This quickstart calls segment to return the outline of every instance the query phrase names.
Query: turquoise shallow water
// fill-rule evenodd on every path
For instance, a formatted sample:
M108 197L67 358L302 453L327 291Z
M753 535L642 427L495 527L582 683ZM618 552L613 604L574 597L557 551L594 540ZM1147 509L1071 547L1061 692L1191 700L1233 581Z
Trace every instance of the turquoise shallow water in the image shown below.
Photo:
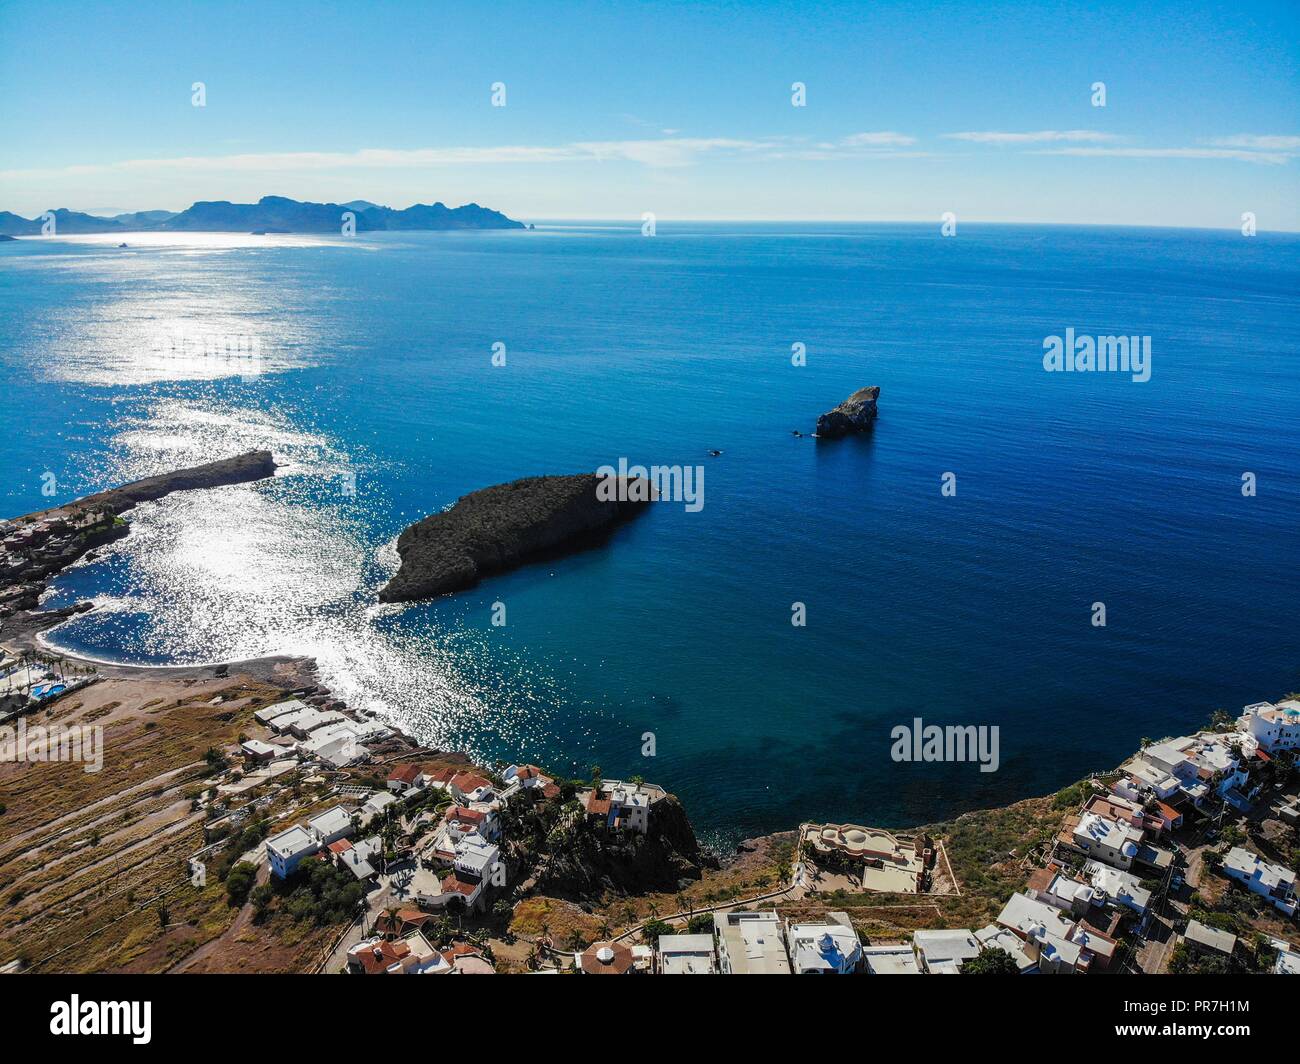
M820 816L898 826L1049 790L1122 759L1140 739L1194 726L1212 712L1299 688L1300 484L1297 238L1189 231L973 226L942 240L935 226L661 225L654 239L615 225L544 228L532 233L386 234L356 241L195 235L188 244L27 241L0 247L3 511L42 508L42 474L53 473L57 501L133 477L255 446L271 446L283 466L275 482L179 496L139 509L130 538L62 579L54 599L95 596L101 609L57 631L56 642L96 656L159 663L292 651L315 653L330 684L433 740L488 756L526 756L563 770L645 775L681 793L702 833L723 842ZM705 508L660 505L598 549L496 578L465 594L403 609L374 605L402 526L477 487L528 474L587 470L619 460L705 467ZM894 764L888 731L919 716L928 722L999 725L1001 768ZM1042 338L1065 331L1151 335L1153 377L1043 372ZM869 438L826 444L790 435L863 384L882 386L880 423ZM790 625L792 602L806 603L807 627ZM1093 602L1106 602L1108 626L1090 625ZM1242 472L1257 474L1258 495L1242 497ZM790 365L793 342L807 345L808 365ZM943 473L957 474L956 496L940 494ZM643 733L655 734L656 758L641 757ZM506 344L506 366L490 365L493 343ZM508 624L490 624L498 600Z

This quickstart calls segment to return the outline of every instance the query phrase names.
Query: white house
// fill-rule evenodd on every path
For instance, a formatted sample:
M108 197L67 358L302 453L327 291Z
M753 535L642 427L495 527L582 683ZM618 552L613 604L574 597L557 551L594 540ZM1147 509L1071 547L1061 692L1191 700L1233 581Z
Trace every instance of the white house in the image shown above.
M1255 741L1242 733L1207 733L1165 740L1147 747L1139 754L1139 759L1177 778L1182 792L1199 808L1213 792L1226 798L1246 785L1247 775L1242 766L1242 759L1233 746L1241 747L1246 739L1252 747ZM1211 787L1210 781L1217 776L1219 780L1217 786Z
M958 974L962 963L977 956L983 948L969 929L952 930L918 930L913 935L913 946L923 971L933 974Z
M363 819L367 821L380 813L386 808L396 802L397 798L392 793L385 791L376 791L371 794L361 806L359 811Z
M1118 868L1128 869L1140 852L1143 836L1142 830L1127 822L1104 817L1094 812L1084 812L1070 833L1069 843L1085 854Z
M287 878L296 870L302 859L318 852L322 845L319 839L298 824L265 840L265 848L272 872L282 879Z
M1277 704L1265 702L1245 706L1239 724L1243 731L1255 738L1259 746L1270 753L1281 750L1295 750L1300 748L1300 700L1290 699Z
M351 814L341 806L336 806L308 820L307 828L323 847L348 835L353 829Z
M612 780L605 780L596 788L579 795L589 818L614 831L631 831L643 834L648 832L653 805L666 796L666 792L658 785Z
M474 773L466 772L454 774L449 782L449 789L453 797L459 802L465 803L472 802L481 802L489 800L493 794L493 786L491 781Z
M253 717L262 724L269 724L277 718L303 712L309 708L306 703L296 699L292 699L265 707L254 712Z
M790 974L791 970L780 918L774 911L718 913L714 914L714 932L717 939L719 969L722 974Z
M827 923L786 924L786 937L791 959L793 974L851 974L858 970L862 961L861 942L847 914L842 912L829 912Z
M995 948L1004 950L1017 965L1018 974L1038 974L1038 962L1035 950L1031 950L1028 944L1009 929L991 924L973 933L981 947L981 951Z
M715 974L714 951L714 940L712 934L676 934L660 936L658 940L659 974L669 975L680 974Z
M1250 891L1263 897L1287 915L1294 915L1297 909L1297 901L1294 872L1283 866L1267 862L1255 854L1240 847L1233 847L1224 858L1222 868L1225 875L1244 886Z
M271 760L277 755L285 752L282 748L271 745L260 740L250 739L240 744L241 753L250 760L258 762L263 762Z
M1270 937L1270 944L1278 955L1272 970L1272 974L1289 974L1300 975L1300 947L1281 939Z
M911 946L904 944L869 946L863 948L863 966L867 974L884 974L888 975L911 974L923 974L919 966L917 958Z
M1145 914L1150 901L1151 892L1143 888L1139 877L1130 873L1118 870L1096 861L1087 861L1084 866L1084 872L1093 888L1101 893L1108 902L1130 909L1140 916Z
M1011 896L997 919L997 924L1015 933L1026 945L1029 955L1035 957L1039 974L1076 974L1107 967L1116 954L1118 942L1080 920L1076 920L1064 911L1025 893L1018 893Z

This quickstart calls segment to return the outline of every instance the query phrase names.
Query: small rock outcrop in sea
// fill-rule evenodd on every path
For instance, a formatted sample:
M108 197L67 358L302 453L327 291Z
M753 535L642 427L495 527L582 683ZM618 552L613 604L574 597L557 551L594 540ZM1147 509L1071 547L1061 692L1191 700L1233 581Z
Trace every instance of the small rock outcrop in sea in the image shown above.
M870 430L877 416L877 404L880 388L875 385L859 389L833 409L819 417L816 426L816 435L820 438L836 439Z
M482 576L515 568L538 555L584 546L595 536L642 511L648 504L649 493L619 491L615 500L598 497L597 489L604 478L594 474L530 477L486 488L465 495L447 510L427 517L403 530L396 543L401 567L378 596L382 602L410 601L473 587Z

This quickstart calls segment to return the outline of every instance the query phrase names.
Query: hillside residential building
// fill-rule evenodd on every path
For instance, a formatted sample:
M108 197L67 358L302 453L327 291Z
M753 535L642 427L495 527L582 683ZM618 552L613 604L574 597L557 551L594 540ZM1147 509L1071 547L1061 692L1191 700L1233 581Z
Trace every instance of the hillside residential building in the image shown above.
M434 974L450 970L451 966L443 955L433 948L419 930L413 930L403 938L390 941L382 938L371 938L350 948L347 955L349 972L367 974Z
M341 806L336 806L306 821L307 828L323 847L350 834L353 829L351 814Z
M961 964L977 956L983 949L971 930L967 929L916 931L913 936L913 946L922 970L930 974L959 974Z
M288 829L266 839L264 844L272 872L281 879L288 878L296 870L302 859L318 852L322 845L321 841L306 829L297 824Z
M493 785L490 781L476 774L467 772L453 774L449 782L448 789L457 802L465 803L486 801L493 795Z
M1248 755L1256 745L1254 738L1241 733L1224 734L1207 732L1163 741L1144 748L1135 760L1142 761L1178 779L1181 793L1199 808L1214 794L1234 802L1240 801L1240 792L1246 786L1247 775L1242 766L1241 751L1249 745Z
M1227 932L1209 927L1194 919L1188 922L1183 938L1185 945L1193 952L1203 954L1218 954L1231 957L1235 949L1237 940L1235 935Z
M1285 974L1300 975L1300 947L1281 939L1270 937L1270 946L1277 951L1277 958L1272 969L1272 974Z
M1078 816L1067 817L1058 839L1063 846L1118 868L1126 870L1131 867L1142 846L1143 831L1130 823L1105 817L1095 812L1085 812Z
M793 974L851 974L859 970L862 960L862 950L859 938L847 914L840 912L829 912L826 923L786 924L786 939L790 954Z
M633 948L619 942L594 942L584 951L574 953L575 969L580 974L615 974L619 975L634 974L639 970L635 966Z
M995 923L1011 931L1025 943L1030 956L1036 960L1039 974L1078 974L1107 967L1116 953L1117 941L1084 920L1077 920L1059 908L1023 892L1011 896Z
M461 896L467 909L473 909L481 905L486 890L492 885L505 886L505 866L501 861L498 847L487 842L474 833L463 839L456 847L453 869L441 882L442 896L434 903L445 905L452 895Z
M1108 902L1117 906L1129 909L1139 916L1144 915L1150 902L1151 892L1142 887L1140 878L1133 874L1115 869L1096 861L1090 861L1084 864L1084 873L1095 890L1100 892Z
M362 805L359 811L364 821L378 815L385 809L397 801L397 797L390 791L376 791L371 794Z
M863 947L863 969L868 974L898 975L903 974L922 974L915 952L911 946L903 944Z
M239 744L241 752L246 759L253 762L266 762L285 752L283 748L271 745L260 740L252 739Z
M684 974L716 974L713 934L675 934L659 936L657 945L659 974L667 975Z
M714 932L717 939L719 968L721 974L790 974L791 970L781 920L774 911L718 913L714 914Z
M387 778L387 788L399 795L404 796L423 789L428 785L428 779L420 765L412 764L402 764L394 767L390 772Z
M1006 952L1017 965L1018 974L1038 974L1037 950L1032 949L1019 937L1008 929L991 924L973 933L982 950L1000 949Z
M616 780L606 780L597 788L581 793L579 797L590 821L611 831L633 831L644 835L648 832L653 805L666 796L666 792L656 785L632 783Z
M1264 702L1246 706L1238 723L1242 730L1253 737L1261 748L1269 752L1300 749L1300 700L1290 699L1277 704Z
M1264 898L1288 916L1296 914L1297 906L1295 873L1284 866L1267 862L1255 854L1240 847L1233 847L1223 860L1222 871L1226 876Z
M254 712L253 716L259 723L268 724L277 718L299 713L311 708L305 703L295 698L265 707Z
M543 773L537 766L527 765L521 766L511 765L501 774L507 785L507 791L512 793L516 788L530 793L542 799L553 799L559 796L560 789L553 779Z

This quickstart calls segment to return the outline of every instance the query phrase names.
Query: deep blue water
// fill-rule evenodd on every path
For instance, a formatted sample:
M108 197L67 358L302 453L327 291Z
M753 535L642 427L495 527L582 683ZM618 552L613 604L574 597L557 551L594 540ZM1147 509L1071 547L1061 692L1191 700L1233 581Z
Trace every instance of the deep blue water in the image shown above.
M899 826L1047 791L1123 759L1140 739L1193 728L1211 713L1300 688L1300 435L1297 431L1300 237L1194 231L966 225L950 240L929 225L661 225L654 239L613 225L483 234L383 234L351 242L197 237L189 244L25 241L0 247L0 364L3 368L0 510L13 515L162 469L269 445L284 465L275 482L178 496L136 511L134 533L101 560L66 575L54 599L95 596L102 608L53 634L54 642L96 656L161 663L297 650L317 654L328 683L433 741L583 773L640 774L681 794L701 832L723 842L821 817ZM663 503L598 549L496 578L462 595L404 608L374 606L400 528L474 488L528 474L584 471L619 460L705 466L705 507L697 514ZM1000 725L1001 769L892 763L889 730L918 716L930 723ZM1151 335L1153 376L1044 373L1042 339L1065 331ZM871 437L830 444L791 436L858 386L881 385L880 420ZM257 338L261 360L212 356L232 336ZM792 602L807 604L807 627L790 625ZM790 365L793 342L807 344L808 365ZM658 756L642 758L642 733L654 732ZM1090 624L1095 601L1106 603L1107 627ZM957 474L956 496L940 494L943 473ZM1256 497L1241 494L1244 471L1258 477ZM490 624L495 601L507 606L506 627ZM507 345L507 366L489 362L496 341ZM56 495L40 494L44 472L55 474Z

